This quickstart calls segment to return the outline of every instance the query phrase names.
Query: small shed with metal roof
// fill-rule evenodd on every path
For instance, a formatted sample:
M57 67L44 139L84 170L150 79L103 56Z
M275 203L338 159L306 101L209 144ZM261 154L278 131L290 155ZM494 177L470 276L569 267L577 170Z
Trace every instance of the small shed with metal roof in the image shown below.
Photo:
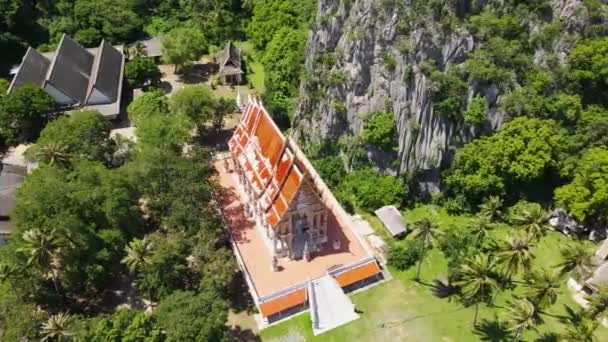
M405 220L399 211L395 206L389 205L391 206L385 206L375 211L375 213L380 220L384 225L391 235L395 238L401 238L407 233L407 229Z

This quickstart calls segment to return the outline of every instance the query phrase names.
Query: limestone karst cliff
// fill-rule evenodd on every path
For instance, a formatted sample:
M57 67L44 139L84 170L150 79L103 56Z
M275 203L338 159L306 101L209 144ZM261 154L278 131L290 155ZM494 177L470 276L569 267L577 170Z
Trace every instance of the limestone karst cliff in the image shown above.
M465 66L470 55L486 44L469 20L473 16L481 13L490 6L515 18L531 41L543 33L547 41L535 47L529 55L531 63L546 65L551 59L561 63L567 58L574 36L594 25L593 15L581 0L562 0L538 1L537 11L519 11L514 1L472 0L436 1L346 0L319 0L315 24L309 32L305 66L306 72L300 88L300 97L294 122L295 135L307 147L328 139L343 149L357 142L365 123L366 112L387 111L395 114L397 133L394 152L386 153L368 145L363 147L373 164L388 173L399 173L419 171L435 171L449 164L455 148L481 134L496 130L508 117L502 109L501 102L505 94L517 87L519 81L515 73L509 76L509 86L501 86L494 80L475 80L465 75L466 90L462 96L462 110L466 110L473 96L485 96L488 108L487 118L483 123L471 124L458 117L438 113L434 108L438 95L437 86L427 71L429 65L434 65L433 70L446 73L453 69ZM545 34L554 23L559 23L558 29L551 35Z

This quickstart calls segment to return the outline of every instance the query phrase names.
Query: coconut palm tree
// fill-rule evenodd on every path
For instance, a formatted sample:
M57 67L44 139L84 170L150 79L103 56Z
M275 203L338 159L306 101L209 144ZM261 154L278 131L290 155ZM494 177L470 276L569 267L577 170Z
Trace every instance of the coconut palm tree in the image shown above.
M48 144L37 149L36 154L36 160L47 163L50 165L55 165L64 166L68 164L72 156L68 153L69 147L65 145L58 142L52 142Z
M503 204L503 202L501 198L497 196L491 196L485 200L480 206L480 215L485 216L489 219L490 222L494 222L502 216L501 208Z
M59 293L57 261L60 249L64 244L63 240L54 228L49 232L45 232L39 229L31 229L24 232L22 236L23 244L24 245L17 250L28 255L27 265L33 265L43 272L50 271L51 276L56 292Z
M147 49L145 45L140 41L135 42L137 43L132 44L126 49L125 50L127 53L127 58L130 59L145 57L147 56Z
M515 236L509 237L501 247L497 254L498 259L503 265L508 276L510 276L524 272L526 273L530 271L534 256L532 252L534 245L530 240L529 236L518 234Z
M599 324L597 321L588 318L584 318L578 325L567 325L566 332L563 336L563 341L574 342L594 342L598 341L594 334L595 334L595 331Z
M593 266L593 253L581 243L577 242L573 242L564 246L561 250L562 262L556 266L561 267L563 274L573 272L576 279L589 275L591 269Z
M13 277L19 273L19 268L13 264L2 263L1 265L0 263L0 283L6 282L10 283L11 287L15 290L13 281Z
M484 215L478 215L476 219L472 223L469 228L471 233L475 236L476 240L477 248L481 245L484 239L488 236L489 232L493 227L488 217Z
M435 222L428 218L424 218L420 220L413 223L413 230L411 235L413 239L420 241L422 245L422 251L417 270L416 280L420 279L421 264L425 256L426 250L434 245L436 237L444 233L438 229Z
M566 331L562 337L563 341L574 342L595 342L597 339L594 334L599 324L597 320L588 317L580 311L577 312L566 306L566 312L567 316L565 320L566 327Z
M589 316L594 319L595 319L599 316L604 313L608 310L608 285L604 285L599 288L597 293L587 296L586 298L589 303L589 307L587 308Z
M149 263L149 258L152 246L148 240L145 238L143 239L133 239L125 249L126 255L121 261L121 263L125 264L128 268L131 273L133 273L140 269Z
M545 235L550 226L548 222L548 217L545 211L539 206L534 206L529 209L524 211L521 215L515 218L516 224L529 235L536 239L538 241Z
M66 313L60 313L55 315L51 315L46 322L42 324L42 333L43 337L42 341L51 341L49 340L59 341L59 342L72 335L70 328L73 320L71 316Z
M509 316L507 320L507 325L511 331L516 331L512 341L516 341L519 337L522 331L529 329L535 329L536 326L543 323L539 310L535 305L526 299L521 299L514 303L509 308Z
M499 286L496 275L497 263L495 258L486 254L478 254L473 257L467 259L465 263L461 265L457 273L457 279L454 283L454 285L461 287L464 298L469 302L475 303L475 314L473 324L475 326L477 322L479 303L484 301L488 301L492 297L492 293L497 290Z
M542 309L549 307L555 303L560 292L560 287L561 273L556 269L549 269L543 268L533 272L527 280L528 291L526 295L527 299L535 305Z

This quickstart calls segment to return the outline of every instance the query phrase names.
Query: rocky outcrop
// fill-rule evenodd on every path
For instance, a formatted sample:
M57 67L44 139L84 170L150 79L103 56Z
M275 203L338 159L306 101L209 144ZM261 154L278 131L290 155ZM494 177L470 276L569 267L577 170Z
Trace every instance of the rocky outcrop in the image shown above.
M358 137L362 131L365 113L387 110L394 113L397 124L396 152L387 154L366 145L368 156L376 166L389 173L397 173L426 170L437 176L437 169L450 163L455 148L484 132L497 129L507 119L499 109L502 93L495 84L468 83L468 98L481 95L486 97L489 108L487 120L483 125L472 125L437 114L433 111L432 83L423 70L425 61L434 61L438 70L446 71L465 60L467 54L480 45L464 25L447 30L438 14L421 17L415 6L424 6L425 1L412 1L403 6L394 5L401 2L369 0L320 0L315 23L309 33L306 60L306 76L301 86L294 127L296 137L305 146L327 139L335 143L345 136ZM582 2L578 0L552 0L552 15L564 18L567 32L580 30L586 19L580 17ZM453 16L462 16L475 7L491 1L472 1L460 0L448 11ZM566 57L569 46L567 41L558 41L554 46L561 60ZM538 63L544 63L545 53L539 51L536 57Z

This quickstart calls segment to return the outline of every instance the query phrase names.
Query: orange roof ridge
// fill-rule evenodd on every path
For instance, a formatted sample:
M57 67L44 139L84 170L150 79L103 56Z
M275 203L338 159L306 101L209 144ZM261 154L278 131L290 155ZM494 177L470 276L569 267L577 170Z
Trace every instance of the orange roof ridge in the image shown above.
M283 215L288 209L302 183L305 174L301 171L296 162L296 156L289 146L288 141L266 110L261 104L254 100L250 100L247 104L240 123L228 143L230 151L245 172L246 180L254 191L258 200L260 200L266 213L268 223L273 227L280 222Z

